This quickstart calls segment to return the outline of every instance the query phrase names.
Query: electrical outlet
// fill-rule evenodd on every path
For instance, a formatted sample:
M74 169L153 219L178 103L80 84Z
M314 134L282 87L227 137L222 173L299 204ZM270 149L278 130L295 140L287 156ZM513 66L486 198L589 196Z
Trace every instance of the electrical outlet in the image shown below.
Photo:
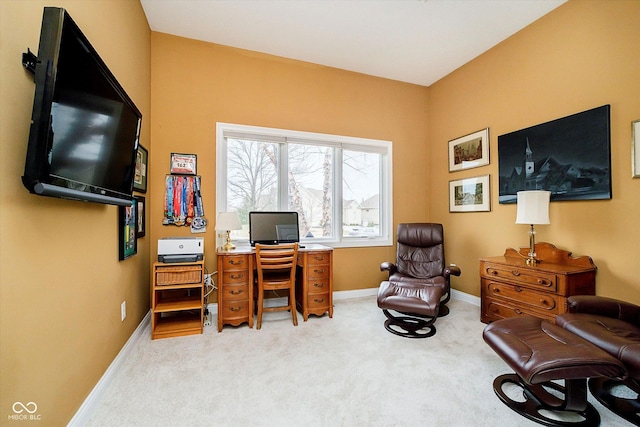
M124 321L126 317L126 301L123 301L121 304L121 321Z
M204 322L204 326L212 326L212 315L213 314L209 313L205 315Z

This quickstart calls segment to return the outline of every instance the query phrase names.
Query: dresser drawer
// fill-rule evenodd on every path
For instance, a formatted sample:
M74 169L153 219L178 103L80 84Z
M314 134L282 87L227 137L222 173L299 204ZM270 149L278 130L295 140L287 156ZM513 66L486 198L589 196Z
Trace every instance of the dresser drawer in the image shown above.
M226 283L221 292L223 301L231 300L235 301L242 300L249 300L249 291L248 284L232 284Z
M231 255L227 255L223 257L220 257L222 265L222 270L249 270L249 257L244 255L237 255L235 256Z
M557 280L555 274L523 268L507 266L498 264L485 263L481 272L482 277L499 279L511 282L517 282L529 286L552 292L557 292Z
M518 285L513 285L487 279L482 279L482 285L484 289L484 295L496 299L503 299L509 301L514 304L528 306L533 309L542 310L546 311L555 315L559 313L559 308L562 304L562 298L549 293L537 292L527 288L522 287Z
M549 313L546 313L530 309L525 306L515 306L507 301L495 299L488 297L482 298L482 322L490 322L506 318L526 315L530 315L555 322L555 316Z

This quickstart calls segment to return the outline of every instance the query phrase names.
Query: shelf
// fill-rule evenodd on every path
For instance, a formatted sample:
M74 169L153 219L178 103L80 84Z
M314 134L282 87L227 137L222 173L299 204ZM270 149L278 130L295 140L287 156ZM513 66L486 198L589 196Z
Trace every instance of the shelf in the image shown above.
M178 313L172 313L166 316L159 313L153 315L157 317L155 322L155 326L152 332L152 338L162 338L202 333L202 317L200 313L183 312Z
M155 307L153 311L158 313L176 311L201 309L202 307L201 299L200 295L195 295L190 297L179 297L162 299L161 301L157 301Z

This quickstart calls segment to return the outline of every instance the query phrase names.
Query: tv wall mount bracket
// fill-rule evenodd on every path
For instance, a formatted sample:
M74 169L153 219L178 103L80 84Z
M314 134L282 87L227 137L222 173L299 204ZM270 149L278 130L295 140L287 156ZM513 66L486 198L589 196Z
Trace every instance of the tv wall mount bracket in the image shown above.
M27 52L22 53L22 64L28 72L30 72L34 77L35 75L35 70L38 59L36 55L31 52L29 48L28 48Z

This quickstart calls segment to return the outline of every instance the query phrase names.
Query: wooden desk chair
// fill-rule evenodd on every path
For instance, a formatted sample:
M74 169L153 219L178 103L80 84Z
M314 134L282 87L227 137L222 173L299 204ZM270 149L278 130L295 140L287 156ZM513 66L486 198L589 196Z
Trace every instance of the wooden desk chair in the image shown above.
M295 285L298 247L298 243L291 244L269 245L255 244L256 254L258 293L257 316L257 329L261 328L262 315L263 311L269 312L290 310L292 315L293 323L297 327L297 320L295 294ZM288 290L288 304L284 306L264 307L264 295L266 291L275 291L277 290Z

